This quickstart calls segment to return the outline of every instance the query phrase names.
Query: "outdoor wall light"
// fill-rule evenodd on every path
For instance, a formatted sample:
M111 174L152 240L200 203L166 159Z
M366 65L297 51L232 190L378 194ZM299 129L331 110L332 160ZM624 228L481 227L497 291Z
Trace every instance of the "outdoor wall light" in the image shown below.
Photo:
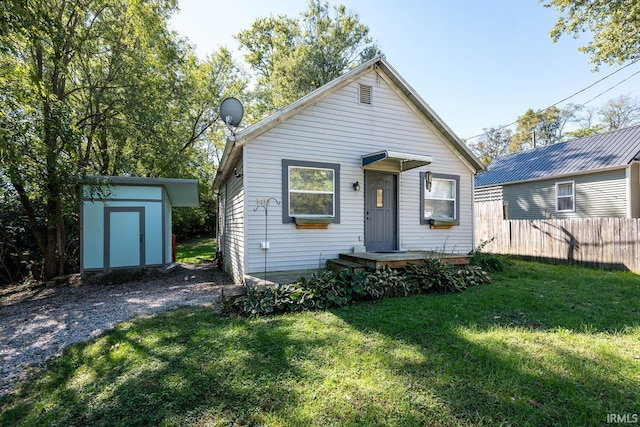
M354 191L360 191L360 186L359 181L357 181L352 184Z

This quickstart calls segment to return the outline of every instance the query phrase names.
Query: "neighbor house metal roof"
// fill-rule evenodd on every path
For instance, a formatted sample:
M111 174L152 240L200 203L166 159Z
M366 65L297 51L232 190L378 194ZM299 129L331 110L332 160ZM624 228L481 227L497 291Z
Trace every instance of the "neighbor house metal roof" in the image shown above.
M640 144L640 126L635 126L605 133L591 136L517 153L510 154L498 157L489 165L488 170L475 176L475 187L485 187L525 181L538 180L558 176L563 176L625 166L635 160L639 160Z

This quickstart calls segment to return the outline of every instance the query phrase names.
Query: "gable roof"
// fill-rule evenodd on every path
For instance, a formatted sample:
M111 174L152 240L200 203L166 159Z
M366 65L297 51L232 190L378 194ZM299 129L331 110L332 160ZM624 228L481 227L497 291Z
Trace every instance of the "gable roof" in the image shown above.
M483 187L543 179L615 168L623 167L635 160L640 160L640 126L636 126L591 136L517 153L510 154L498 157L489 165L488 170L475 176L475 187Z
M240 148L250 140L273 128L304 109L347 85L372 69L378 70L390 80L411 102L424 117L433 124L436 128L462 157L467 161L476 172L484 170L484 166L460 138L455 134L417 93L391 66L383 57L377 57L353 69L296 101L281 110L241 131L233 137L227 139L227 143L213 184L214 189L218 189L231 173L232 168L240 154Z

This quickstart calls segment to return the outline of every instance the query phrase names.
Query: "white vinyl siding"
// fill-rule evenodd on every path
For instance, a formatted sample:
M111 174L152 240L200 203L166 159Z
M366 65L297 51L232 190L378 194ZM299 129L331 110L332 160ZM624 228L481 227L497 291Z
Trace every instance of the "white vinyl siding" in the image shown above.
M400 250L445 250L458 253L465 253L473 249L472 193L473 189L473 174L435 128L410 108L409 103L390 88L384 79L371 71L247 143L244 152L246 191L246 274L257 273L264 271L265 252L259 247L267 231L270 248L267 253L267 270L276 271L317 268L324 266L325 261L364 245L364 191L354 191L353 182L364 183L364 172L361 167L361 155L382 150L406 152L432 156L434 160L428 169L436 173L460 174L460 225L451 229L430 229L428 225L420 224L420 172L425 172L426 166L401 173L398 178L398 192L399 208L398 217ZM255 211L257 200L273 197L282 202L282 158L296 160L340 164L340 224L329 224L328 229L296 229L295 224L282 224L282 205L271 204L267 218L263 209ZM370 108L363 108L353 99L359 99L359 84L371 85L375 96L375 102Z
M474 202L500 201L503 199L503 191L502 186L497 186L493 187L476 188L474 191Z
M503 196L505 201L509 203L509 219L532 219L555 218L555 219L612 217L625 218L627 214L627 198L626 169L621 169L572 176L561 180L555 179L508 185L503 186ZM569 181L574 181L575 207L574 211L566 212L556 212L556 201L555 186L556 182Z
M225 271L231 275L235 282L240 283L244 280L245 238L245 196L243 182L243 165L241 160L235 167L238 178L233 173L224 185L221 192L222 202L224 205L222 212L224 225L224 230L221 235L223 251L223 264Z

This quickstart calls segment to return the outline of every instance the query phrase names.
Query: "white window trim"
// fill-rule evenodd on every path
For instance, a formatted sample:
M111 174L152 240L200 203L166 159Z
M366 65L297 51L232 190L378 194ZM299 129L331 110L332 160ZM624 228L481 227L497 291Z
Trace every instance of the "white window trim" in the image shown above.
M302 190L293 190L290 185L291 183L289 180L288 185L288 215L292 217L297 215L291 213L291 193L308 194L332 194L332 205L333 211L331 215L329 215L331 218L335 217L336 203L335 204L336 195L336 187L335 170L332 168L317 167L313 167L294 165L288 165L289 171L288 175L290 178L292 169L309 169L327 171L331 171L333 177L332 182L333 187L332 191L324 191ZM325 217L328 215L319 214L305 214L302 216L311 218L320 217Z
M555 183L555 210L557 213L568 212L575 212L576 201L575 198L575 181L561 181ZM558 210L558 202L560 198L571 198L572 204L572 208L570 209ZM564 195L560 196L558 193L558 187L565 184L571 184L571 195Z
M452 183L453 197L443 197L429 196L429 192L425 192L425 200L445 201L449 202L453 202L453 206L454 218L450 218L450 220L456 220L456 213L457 201L455 196L456 192L457 183L454 179L444 178L432 178L433 182L437 181L444 182L446 181Z

